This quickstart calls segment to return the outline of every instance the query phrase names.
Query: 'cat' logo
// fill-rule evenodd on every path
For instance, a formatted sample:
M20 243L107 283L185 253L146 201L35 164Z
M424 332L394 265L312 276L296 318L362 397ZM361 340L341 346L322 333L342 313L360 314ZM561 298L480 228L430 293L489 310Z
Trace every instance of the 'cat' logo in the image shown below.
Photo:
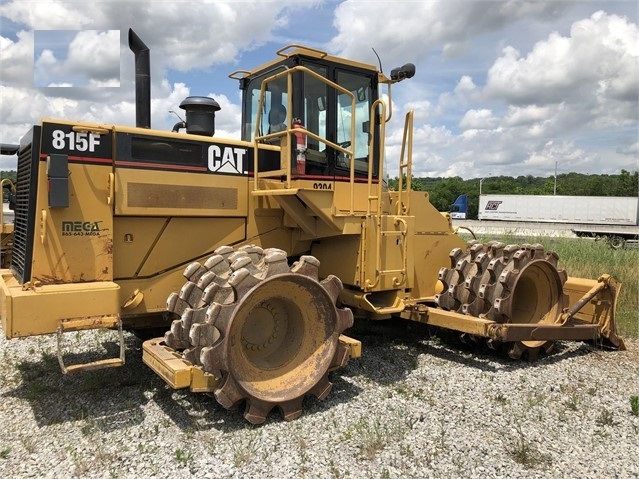
M211 172L247 174L247 169L244 161L247 152L247 148L232 147L228 146L210 145L208 149L208 168Z

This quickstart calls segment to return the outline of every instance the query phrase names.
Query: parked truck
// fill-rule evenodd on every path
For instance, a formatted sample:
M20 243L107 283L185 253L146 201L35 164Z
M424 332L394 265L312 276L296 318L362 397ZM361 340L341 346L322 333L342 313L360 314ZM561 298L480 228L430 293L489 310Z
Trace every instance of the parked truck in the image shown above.
M616 332L615 307L620 284L606 273L595 279L574 278L557 267L558 256L538 244L467 243L455 233L449 213L440 213L428 202L428 193L411 190L413 112L405 116L397 191L387 190L384 180L385 128L392 114L391 87L416 73L412 64L391 70L389 77L372 65L333 56L316 49L294 45L280 49L274 59L265 65L231 74L242 90L242 139L214 137L217 103L210 97L189 97L181 103L187 117L169 132L150 128L149 49L132 30L128 39L136 61L136 127L45 118L23 136L18 149L15 216L10 267L0 271L0 314L7 339L54 333L62 344L66 333L98 328L116 330L120 356L71 366L62 346L57 351L63 373L124 365L123 329L139 333L146 328L164 328L165 334L143 342L143 361L172 387L210 393L224 408L244 404L245 419L261 424L275 408L288 420L300 416L306 394L324 399L330 391L329 373L361 354L361 343L344 335L355 318L411 320L446 329L517 358L549 351L555 340L590 341L616 349L625 347Z
M513 221L570 224L572 232L581 237L606 238L614 248L622 247L626 241L639 239L639 198L633 197L542 195L523 195L489 194L480 196L478 216L479 220Z
M639 199L635 197L539 195L486 194L480 196L478 216L479 220L493 220L581 224L598 225L624 225L637 226L639 217L638 210Z
M467 219L468 215L468 196L465 194L463 194L458 196L453 204L449 208L449 212L452 219Z

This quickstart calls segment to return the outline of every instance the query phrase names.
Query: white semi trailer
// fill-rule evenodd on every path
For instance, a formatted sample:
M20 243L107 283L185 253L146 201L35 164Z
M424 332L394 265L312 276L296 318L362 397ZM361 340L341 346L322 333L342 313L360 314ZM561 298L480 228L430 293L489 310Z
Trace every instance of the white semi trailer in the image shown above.
M577 236L592 237L607 237L613 246L620 247L626 240L639 240L639 197L567 196L489 194L479 196L478 220L488 220L572 224L571 229Z

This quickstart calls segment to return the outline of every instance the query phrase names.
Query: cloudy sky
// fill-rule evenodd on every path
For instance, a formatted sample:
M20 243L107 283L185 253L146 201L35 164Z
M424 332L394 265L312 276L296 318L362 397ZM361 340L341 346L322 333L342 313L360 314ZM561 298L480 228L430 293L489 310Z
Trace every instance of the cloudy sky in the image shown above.
M417 75L393 88L394 115L387 143L387 159L392 177L396 172L404 113L415 109L414 172L416 176L460 176L466 179L496 175L524 175L553 176L556 165L558 172L611 173L639 170L638 111L639 48L638 7L636 1L443 0L345 1L185 1L115 0L90 2L73 0L0 0L0 143L14 143L42 117L134 125L134 60L126 45L128 27L132 27L151 49L153 128L170 130L177 118L171 113L187 95L209 95L223 107L216 117L216 137L240 138L240 100L237 82L226 76L236 69L250 69L273 58L275 51L288 43L300 43L368 63L378 64L372 48L378 52L385 72L409 61L417 66ZM16 157L0 156L0 169L15 169Z

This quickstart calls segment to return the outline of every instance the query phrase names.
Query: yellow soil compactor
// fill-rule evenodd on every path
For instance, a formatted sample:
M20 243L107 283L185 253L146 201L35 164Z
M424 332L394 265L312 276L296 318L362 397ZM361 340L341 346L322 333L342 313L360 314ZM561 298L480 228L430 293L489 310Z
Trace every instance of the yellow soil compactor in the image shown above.
M309 394L324 398L331 390L328 374L361 354L361 343L344 335L354 318L411 320L451 330L518 358L548 351L555 340L592 341L611 348L624 348L615 327L615 306L620 284L606 274L597 279L572 278L557 267L557 256L540 245L466 242L455 233L448 213L440 213L429 203L428 194L411 190L413 112L407 113L398 165L399 187L392 192L385 183L385 128L392 114L391 86L415 74L412 63L392 70L388 76L371 65L332 56L315 49L292 44L278 51L274 60L253 70L232 72L243 94L241 140L214 137L217 102L209 97L187 97L181 104L187 118L169 131L150 129L150 52L131 29L128 41L136 62L136 127L47 119L32 127L15 148L18 155L14 224L2 228L4 269L0 270L1 323L7 338L56 333L60 342L66 332L107 327L119 331L120 356L84 364L65 365L62 351L57 352L64 373L124 365L123 330L163 329L167 334L143 343L143 361L173 387L211 393L224 408L244 404L246 420L261 424L272 409L279 409L286 420L300 416L303 398Z

